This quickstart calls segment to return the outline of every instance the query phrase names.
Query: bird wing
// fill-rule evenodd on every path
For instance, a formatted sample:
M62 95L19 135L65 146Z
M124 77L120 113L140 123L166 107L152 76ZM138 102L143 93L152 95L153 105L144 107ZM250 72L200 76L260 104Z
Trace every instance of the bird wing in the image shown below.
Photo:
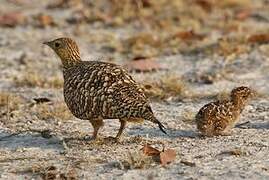
M139 114L138 111L143 107L150 108L147 97L145 96L144 89L129 75L127 71L120 66L114 64L94 61L90 61L84 64L86 65L79 71L84 71L84 76L85 82L82 82L76 87L81 86L86 87L82 90L87 90L90 98L88 104L94 104L90 107L95 111L102 111L102 116L109 118L131 117L135 117ZM95 104L98 109L92 108Z
M147 98L145 95L144 90L127 72L127 71L121 68L120 67L120 72L117 76L117 81L112 84L110 88L109 87L108 92L111 90L112 93L110 93L113 97L113 105L117 107L117 111L120 111L122 116L127 117L140 117L141 112L143 108L147 109L147 111L152 111Z

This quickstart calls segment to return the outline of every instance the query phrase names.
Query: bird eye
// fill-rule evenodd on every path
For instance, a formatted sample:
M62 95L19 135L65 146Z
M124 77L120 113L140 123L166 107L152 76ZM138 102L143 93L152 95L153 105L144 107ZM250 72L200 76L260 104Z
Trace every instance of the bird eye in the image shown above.
M60 45L60 43L56 42L55 45L55 46L57 49Z

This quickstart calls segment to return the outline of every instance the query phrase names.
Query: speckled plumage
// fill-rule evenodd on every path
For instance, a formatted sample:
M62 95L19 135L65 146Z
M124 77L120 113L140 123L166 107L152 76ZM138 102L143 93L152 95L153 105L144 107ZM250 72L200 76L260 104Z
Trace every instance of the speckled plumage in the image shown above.
M103 119L119 119L121 123L120 129L116 137L120 137L127 121L140 121L144 119L158 124L160 128L165 134L164 127L154 116L148 100L143 90L123 68L117 65L110 63L94 61L81 61L78 48L75 42L69 38L61 38L45 43L51 47L58 55L61 59L63 65L64 85L64 96L66 104L75 117L90 121L94 128L93 138L96 138L99 129L103 124Z
M251 89L247 87L242 86L236 88L232 90L231 95L231 99L229 100L212 102L208 104L207 104L200 109L195 118L196 120L197 128L202 134L203 135L207 136L220 135L229 135L231 130L237 122L241 113L251 97L252 97L254 93Z

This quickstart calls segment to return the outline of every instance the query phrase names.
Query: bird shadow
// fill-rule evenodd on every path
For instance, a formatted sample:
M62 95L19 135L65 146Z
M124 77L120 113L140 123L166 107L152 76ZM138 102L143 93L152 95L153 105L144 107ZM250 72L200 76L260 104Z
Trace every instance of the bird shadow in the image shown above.
M54 136L50 137L42 137L42 135L35 133L24 132L20 133L11 133L3 131L0 131L0 149L12 149L25 148L36 147L42 149L47 149L64 150L64 148L62 142L59 138Z
M145 136L149 135L153 137L170 138L178 138L180 137L195 138L199 137L199 133L193 130L180 130L166 129L167 134L162 133L160 130L157 130L153 128L148 128L142 127L144 128L136 127L135 128L131 128L126 132L130 135L138 135Z
M261 122L263 123L257 122L252 122L248 121L240 124L238 124L234 127L238 128L243 129L269 129L269 122Z

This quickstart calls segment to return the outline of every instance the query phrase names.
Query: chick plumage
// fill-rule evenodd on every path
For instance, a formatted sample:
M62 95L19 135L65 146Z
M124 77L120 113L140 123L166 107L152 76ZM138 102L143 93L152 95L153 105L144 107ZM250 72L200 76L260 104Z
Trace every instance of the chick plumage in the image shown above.
M254 91L247 87L242 86L236 88L232 90L230 100L218 101L207 104L200 109L195 118L197 126L197 128L204 136L225 135L230 135L231 133L230 131L238 121L241 113L248 102L254 94Z
M119 131L116 138L119 139L126 125L126 121L141 121L142 118L157 124L162 132L166 133L163 126L155 117L151 108L148 100L144 93L144 91L123 68L118 65L110 63L95 61L82 61L80 57L79 49L75 41L69 38L60 38L49 42L44 43L53 49L60 58L63 65L64 87L64 99L69 109L75 117L85 120L89 120L94 128L93 139L97 138L98 131L103 125L103 119L119 119L121 124Z

